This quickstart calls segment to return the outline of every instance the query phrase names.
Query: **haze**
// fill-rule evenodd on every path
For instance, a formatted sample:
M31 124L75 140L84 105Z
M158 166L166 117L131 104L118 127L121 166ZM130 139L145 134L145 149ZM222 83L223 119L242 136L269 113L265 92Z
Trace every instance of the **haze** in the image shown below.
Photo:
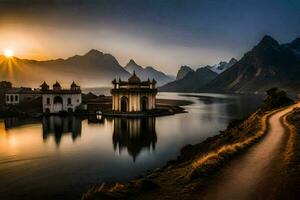
M189 65L196 67L203 65L216 63L222 60L227 60L233 57L240 58L242 53L249 49L265 34L269 34L283 42L289 41L300 35L300 2L295 0L282 0L240 1L228 0L218 1L206 0L196 1L175 0L171 1L105 0L94 1L90 0L81 1L57 0L50 0L45 3L41 0L8 0L0 2L0 51L9 48L14 50L15 57L43 60L68 57L77 54L83 54L92 48L114 55L123 66L131 59L144 66L155 66L159 69L169 74L175 74L180 65Z

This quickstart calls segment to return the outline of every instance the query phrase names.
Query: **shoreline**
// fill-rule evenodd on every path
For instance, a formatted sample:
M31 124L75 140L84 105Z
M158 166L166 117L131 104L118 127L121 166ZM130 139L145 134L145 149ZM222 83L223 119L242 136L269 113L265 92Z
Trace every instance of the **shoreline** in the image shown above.
M98 105L107 107L109 107L103 110L102 115L109 117L132 117L136 118L143 117L152 117L172 115L181 113L185 113L187 111L181 106L186 106L192 104L193 102L185 100L163 99L157 99L156 108L155 110L145 112L127 113L116 113L112 111L108 108L111 108L111 104L105 103L98 103ZM20 117L39 118L45 116L90 116L97 115L96 111L77 112L70 113L66 112L59 113L47 114L40 112L26 112L21 109L17 107L11 106L2 106L0 112L1 112L0 119L3 119L13 117Z
M244 120L230 124L226 130L215 136L208 138L204 141L195 145L187 145L181 149L180 155L174 160L169 161L166 165L161 168L151 170L146 174L130 181L126 184L122 183L107 184L103 183L99 186L93 186L82 196L82 200L123 199L153 199L157 198L164 199L188 199L195 194L199 194L200 190L204 188L209 178L215 174L225 164L250 148L260 141L266 134L270 128L269 119L275 113L280 112L285 107L268 112L262 113L257 111Z

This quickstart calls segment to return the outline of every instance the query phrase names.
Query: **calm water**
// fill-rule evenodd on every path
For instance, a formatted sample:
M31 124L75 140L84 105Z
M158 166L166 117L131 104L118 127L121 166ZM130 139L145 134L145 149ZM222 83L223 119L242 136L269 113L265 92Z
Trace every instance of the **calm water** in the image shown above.
M191 100L193 104L185 107L188 113L162 117L143 119L133 119L129 120L97 117L86 119L71 117L50 117L39 120L21 119L8 119L0 121L0 199L80 199L82 192L86 191L88 187L96 183L115 181L125 181L142 174L147 170L163 166L168 160L176 158L180 150L184 145L198 143L211 136L218 134L219 130L224 129L231 120L244 117L257 108L261 101L261 96L245 96L213 94L199 94L187 95L172 93L160 93L159 98Z

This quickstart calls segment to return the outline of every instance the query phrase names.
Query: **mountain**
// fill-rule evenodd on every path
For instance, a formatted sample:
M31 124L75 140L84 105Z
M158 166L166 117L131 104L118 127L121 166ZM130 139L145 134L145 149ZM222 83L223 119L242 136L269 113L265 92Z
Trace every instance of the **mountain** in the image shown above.
M169 82L173 81L174 79L160 71L157 70L152 67L149 66L144 68L136 63L135 61L131 59L127 65L123 68L125 69L131 74L133 74L134 71L137 75L139 77L143 80L151 79L155 79L157 81L157 85L160 86Z
M235 58L232 58L229 62L225 62L223 61L218 64L211 66L209 66L210 69L215 72L219 74L223 72L233 66L237 61Z
M0 76L0 80L10 80L16 85L23 85L27 86L38 87L43 80L51 84L56 80L60 81L63 85L68 86L73 80L77 82L82 86L88 86L92 87L101 85L110 86L113 79L117 77L120 77L124 79L129 77L130 75L118 62L115 57L109 54L106 54L96 50L91 50L82 56L78 55L65 59L60 59L44 61L21 59L15 57L11 59L7 59L4 57L0 57L0 69L2 69Z
M194 70L188 66L184 65L185 66L181 66L181 67L177 73L176 80L179 80L183 78L190 72L194 72Z
M298 38L290 43L281 45L274 39L270 36L264 36L262 40L251 50L245 54L239 61L230 68L222 73L215 79L205 86L199 89L200 92L243 92L262 92L273 87L279 87L287 91L296 92L300 92L300 56L299 52L300 48L300 39Z
M213 80L218 74L212 71L207 67L202 67L204 68L199 68L195 71L191 71L185 76L181 79L171 82L159 88L159 91L170 92L193 92Z

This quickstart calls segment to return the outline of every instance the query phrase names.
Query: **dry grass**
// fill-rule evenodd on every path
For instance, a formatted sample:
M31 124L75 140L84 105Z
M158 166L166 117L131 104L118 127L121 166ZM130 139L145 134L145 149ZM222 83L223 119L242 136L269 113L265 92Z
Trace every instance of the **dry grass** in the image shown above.
M223 163L234 155L246 149L257 141L263 136L264 136L268 129L268 123L267 123L269 116L270 116L275 112L272 112L265 115L261 118L260 130L252 134L253 135L246 138L245 138L241 141L236 142L231 144L221 146L220 148L214 151L208 153L194 160L191 165L191 169L188 174L189 178L192 180L201 176L205 176L210 172L221 166ZM248 121L246 120L243 125L247 124L246 127L249 125L249 119ZM253 116L250 116L250 122L253 117Z

